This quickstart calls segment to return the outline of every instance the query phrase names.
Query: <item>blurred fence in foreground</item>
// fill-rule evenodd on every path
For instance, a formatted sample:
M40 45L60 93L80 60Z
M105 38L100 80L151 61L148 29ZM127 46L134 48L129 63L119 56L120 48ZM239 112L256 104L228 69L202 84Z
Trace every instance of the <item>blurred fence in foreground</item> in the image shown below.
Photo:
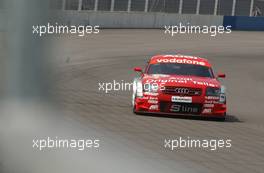
M80 10L101 11L123 11L128 12L132 11L143 12L162 12L167 13L190 14L217 15L234 16L264 16L264 0L50 0L50 5L52 9L73 10Z

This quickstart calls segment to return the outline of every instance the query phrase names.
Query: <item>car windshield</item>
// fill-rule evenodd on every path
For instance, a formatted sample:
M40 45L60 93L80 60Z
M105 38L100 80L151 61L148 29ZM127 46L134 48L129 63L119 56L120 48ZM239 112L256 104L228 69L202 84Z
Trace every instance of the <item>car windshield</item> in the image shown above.
M147 74L159 74L176 75L180 75L193 76L204 77L213 78L213 74L211 68L205 66L189 64L170 63L160 63L155 64L150 64L149 68L148 69Z

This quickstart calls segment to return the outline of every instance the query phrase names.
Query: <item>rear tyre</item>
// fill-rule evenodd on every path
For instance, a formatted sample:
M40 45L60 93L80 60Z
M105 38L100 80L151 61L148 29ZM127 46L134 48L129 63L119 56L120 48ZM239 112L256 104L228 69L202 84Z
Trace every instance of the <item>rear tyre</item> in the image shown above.
M224 117L218 118L216 119L219 121L224 122L226 119L225 115Z
M216 120L221 121L222 121L222 122L226 120L226 114L225 112L223 117L220 117L216 118Z

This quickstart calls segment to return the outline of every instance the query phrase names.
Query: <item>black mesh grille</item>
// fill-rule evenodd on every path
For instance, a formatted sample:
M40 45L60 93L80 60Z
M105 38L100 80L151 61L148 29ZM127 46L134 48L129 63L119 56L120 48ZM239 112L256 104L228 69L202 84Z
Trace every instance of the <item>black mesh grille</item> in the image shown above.
M202 89L200 88L193 88L181 87L169 86L165 86L164 90L161 91L165 94L177 95L184 96L200 96L202 93Z

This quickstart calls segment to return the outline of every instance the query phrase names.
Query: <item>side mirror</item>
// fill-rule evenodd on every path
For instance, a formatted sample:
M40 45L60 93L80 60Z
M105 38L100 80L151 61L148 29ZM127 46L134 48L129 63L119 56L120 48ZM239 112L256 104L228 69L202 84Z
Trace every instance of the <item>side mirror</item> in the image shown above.
M135 66L134 71L142 73L143 72L141 68L140 67L136 67Z
M219 78L225 78L227 76L223 73L218 73L217 76Z

